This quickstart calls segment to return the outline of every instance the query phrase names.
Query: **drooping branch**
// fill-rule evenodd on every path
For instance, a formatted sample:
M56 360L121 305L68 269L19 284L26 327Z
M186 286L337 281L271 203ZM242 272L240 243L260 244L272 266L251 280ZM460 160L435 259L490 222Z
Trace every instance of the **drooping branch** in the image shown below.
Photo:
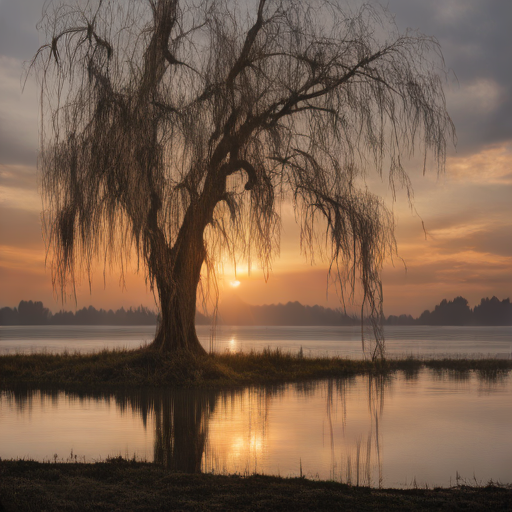
M384 258L395 250L392 216L380 199L366 191L365 178L370 172L387 173L392 191L397 183L412 194L404 162L418 149L432 155L439 171L443 169L447 142L455 134L446 107L439 70L444 68L436 40L417 34L399 34L387 13L365 6L349 17L336 2L320 1L315 6L295 0L259 0L254 7L229 1L206 0L191 4L176 0L117 1L105 0L82 7L61 6L43 19L48 42L37 51L33 66L39 66L42 91L41 163L47 247L53 254L54 277L63 287L83 270L89 273L94 259L99 257L115 266L135 253L160 297L161 306L180 308L179 294L187 304L168 325L178 325L190 337L194 323L185 318L193 308L194 290L185 298L184 283L196 288L205 260L209 277L226 257L236 264L240 259L257 260L266 278L280 246L280 203L291 200L301 226L303 248L310 253L323 243L328 247L328 267L353 291L359 284L379 341L382 306L380 271ZM379 342L373 355L384 355Z

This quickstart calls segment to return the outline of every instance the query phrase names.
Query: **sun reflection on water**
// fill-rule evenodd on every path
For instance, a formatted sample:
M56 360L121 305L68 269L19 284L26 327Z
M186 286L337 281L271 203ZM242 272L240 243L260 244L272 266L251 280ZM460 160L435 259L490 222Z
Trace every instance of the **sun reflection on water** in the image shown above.
M203 472L222 472L246 474L250 474L265 466L268 451L270 447L267 437L268 427L268 402L267 391L260 389L246 389L238 394L231 394L222 398L222 408L218 408L210 417L209 434L208 444L203 462Z
M238 348L238 344L236 339L234 338L236 337L232 337L229 342L229 352L233 353L237 352Z

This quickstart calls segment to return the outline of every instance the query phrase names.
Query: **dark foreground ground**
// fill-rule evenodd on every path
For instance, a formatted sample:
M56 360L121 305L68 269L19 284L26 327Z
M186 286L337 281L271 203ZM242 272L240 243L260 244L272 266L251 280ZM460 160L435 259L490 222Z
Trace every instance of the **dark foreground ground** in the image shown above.
M0 461L0 511L96 511L199 510L238 511L244 510L265 511L402 510L448 510L452 511L485 510L512 510L512 489L497 486L479 487L461 487L446 489L413 489L407 490L358 488L332 482L314 481L298 478L288 479L257 475L248 477L174 473L153 464L114 459L113 461L92 464L72 463L39 463L31 461Z

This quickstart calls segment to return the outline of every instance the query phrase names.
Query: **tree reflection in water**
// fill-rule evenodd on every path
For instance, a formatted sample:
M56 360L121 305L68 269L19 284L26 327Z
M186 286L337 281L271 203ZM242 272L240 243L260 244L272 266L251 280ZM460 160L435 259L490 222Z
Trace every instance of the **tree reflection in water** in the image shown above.
M305 399L302 420L308 420L308 405L324 395L326 402L326 422L330 439L331 465L331 478L356 485L375 485L375 479L382 483L382 460L379 423L384 407L385 392L392 384L392 378L379 376L365 376L368 408L370 422L356 435L345 435L345 429L351 418L347 418L347 404L351 399L346 393L360 385L360 380L353 378L234 390L155 390L151 389L125 390L112 393L63 393L74 400L85 401L93 399L114 402L122 414L134 412L141 417L145 430L151 422L154 426L154 461L172 470L189 473L200 472L251 473L255 471L273 469L259 466L262 455L267 451L267 435L270 421L269 412L287 404L293 395ZM15 390L11 395L20 411L27 408L38 393L49 398L56 404L63 392L52 390ZM310 440L306 443L295 447L297 460L320 448ZM209 438L209 427L212 417L215 424L215 434ZM341 447L341 459L336 454Z
M30 416L32 408L35 418L43 418L37 407L44 413L68 421L68 432L76 428L76 438L86 436L93 449L78 456L90 459L115 455L117 450L124 450L126 456L132 453L149 453L134 439L142 429L139 418L152 435L153 460L174 471L249 474L259 472L289 476L303 474L309 477L329 478L354 485L379 486L383 485L384 459L386 459L385 478L398 482L395 473L390 477L393 463L402 472L396 454L389 451L391 447L400 448L401 440L391 439L390 428L397 416L419 430L417 436L426 435L419 425L408 421L407 404L417 405L426 383L438 389L445 389L438 383L446 380L448 389L462 390L468 397L473 383L477 384L474 392L488 394L508 386L505 376L421 370L388 375L360 376L337 380L296 383L270 387L259 387L230 390L126 390L113 393L73 392L19 389L0 393L0 403L5 400L5 412L20 418ZM54 433L52 421L45 419L46 435L40 439L50 446L47 457L54 453L62 454L74 446L74 434L61 440L57 432L62 425L55 424ZM110 445L108 435L100 450L94 443L100 440L102 420L109 428L110 437L128 424L127 417L133 414L136 418L133 428L115 447ZM83 410L90 417L97 418L98 434L83 430ZM383 449L383 417L386 409L390 416L386 421L387 458ZM35 424L33 431L19 429L26 435L41 437ZM11 436L5 445L18 441L14 427ZM20 456L29 455L20 438ZM105 403L107 407L90 407L94 400ZM109 414L109 404L115 404L116 416ZM427 407L433 396L426 394ZM473 409L462 409L469 416ZM435 440L427 439L435 449Z
M385 389L391 385L391 380L384 376L376 376L368 375L365 379L368 409L370 422L366 433L361 430L356 439L346 439L345 430L347 423L347 391L354 383L354 379L332 380L327 382L327 389L326 412L329 428L331 452L331 469L330 478L334 480L347 483L351 485L361 485L372 486L376 484L380 487L383 481L382 468L381 437L379 430L379 421L384 409ZM342 410L341 424L342 428L342 443L343 447L340 460L335 455L335 435L333 425L333 415L337 416L336 412L336 406L341 406ZM374 473L379 481L375 482Z
M155 429L154 448L154 462L161 464L170 469L189 473L200 472L208 434L208 422L221 392L193 390L149 390L115 396L116 401L121 408L128 406L139 412L146 427L149 414L154 416Z

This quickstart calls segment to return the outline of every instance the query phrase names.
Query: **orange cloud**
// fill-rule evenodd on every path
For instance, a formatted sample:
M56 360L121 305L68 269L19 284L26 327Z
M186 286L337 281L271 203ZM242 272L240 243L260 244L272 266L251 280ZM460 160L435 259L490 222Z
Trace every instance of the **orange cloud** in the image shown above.
M491 184L512 185L512 147L509 145L500 145L484 149L478 153L466 156L449 157L447 164L447 168L449 169L448 178L457 182L461 181L487 185Z

